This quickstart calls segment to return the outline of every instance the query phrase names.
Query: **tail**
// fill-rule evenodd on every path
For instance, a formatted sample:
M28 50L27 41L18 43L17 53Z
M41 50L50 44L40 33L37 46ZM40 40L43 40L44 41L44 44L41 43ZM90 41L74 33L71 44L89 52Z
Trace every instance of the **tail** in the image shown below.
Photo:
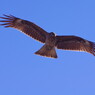
M56 55L55 47L47 46L49 45L44 45L41 49L36 52L35 53L35 54L48 57L55 58L57 58L57 53Z

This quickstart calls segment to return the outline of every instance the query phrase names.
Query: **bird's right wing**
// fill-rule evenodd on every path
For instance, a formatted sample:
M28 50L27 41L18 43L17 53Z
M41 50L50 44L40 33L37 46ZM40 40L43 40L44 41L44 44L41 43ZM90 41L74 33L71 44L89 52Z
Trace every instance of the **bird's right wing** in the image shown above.
M6 27L10 27L15 28L21 31L31 37L43 43L45 43L46 37L46 36L48 33L40 27L35 24L32 22L30 22L26 20L21 19L11 15L7 16L9 15L3 15L6 17L0 17L1 19L5 19L4 20L0 20L0 22L4 22L5 23L1 24L0 25L4 25Z
M56 36L57 40L56 47L59 49L70 50L79 51L83 51L93 54L95 57L95 43L92 42L84 39L80 37L74 36Z

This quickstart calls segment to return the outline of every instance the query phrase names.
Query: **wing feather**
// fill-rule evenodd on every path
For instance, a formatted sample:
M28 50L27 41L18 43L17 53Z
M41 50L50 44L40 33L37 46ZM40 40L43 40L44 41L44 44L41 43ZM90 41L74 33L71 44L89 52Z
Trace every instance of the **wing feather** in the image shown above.
M5 19L4 20L0 20L0 22L3 22L3 24L0 24L0 25L4 25L6 27L10 27L15 28L21 31L31 37L43 43L45 43L46 37L46 36L48 33L40 27L35 24L32 22L18 18L11 15L7 16L9 15L4 15L4 17L0 17L1 19Z
M80 37L74 36L56 36L57 40L56 47L59 49L70 50L79 51L83 51L93 54L95 57L95 43L92 42L84 39Z

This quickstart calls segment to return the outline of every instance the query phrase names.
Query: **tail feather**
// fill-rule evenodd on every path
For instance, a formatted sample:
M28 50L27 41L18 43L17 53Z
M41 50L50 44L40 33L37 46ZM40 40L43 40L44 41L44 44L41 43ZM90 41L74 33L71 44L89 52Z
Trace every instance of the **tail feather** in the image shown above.
M57 53L56 55L55 47L51 47L47 45L44 45L41 49L36 52L35 53L35 54L47 57L56 58L57 58Z

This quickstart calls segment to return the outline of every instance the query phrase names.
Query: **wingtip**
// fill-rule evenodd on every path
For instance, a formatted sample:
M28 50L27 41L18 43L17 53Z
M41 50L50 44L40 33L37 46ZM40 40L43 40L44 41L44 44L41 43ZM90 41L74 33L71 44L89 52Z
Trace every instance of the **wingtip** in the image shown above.
M5 14L3 14L3 16L8 17L12 16L15 17L11 14L7 15Z
M0 20L0 22L4 22L0 24L0 26L11 27L13 27L12 22L16 19L18 19L12 15L7 15L3 14L3 17L0 17L2 20Z
M92 50L91 55L92 53L95 57L95 42L93 43L92 41Z

